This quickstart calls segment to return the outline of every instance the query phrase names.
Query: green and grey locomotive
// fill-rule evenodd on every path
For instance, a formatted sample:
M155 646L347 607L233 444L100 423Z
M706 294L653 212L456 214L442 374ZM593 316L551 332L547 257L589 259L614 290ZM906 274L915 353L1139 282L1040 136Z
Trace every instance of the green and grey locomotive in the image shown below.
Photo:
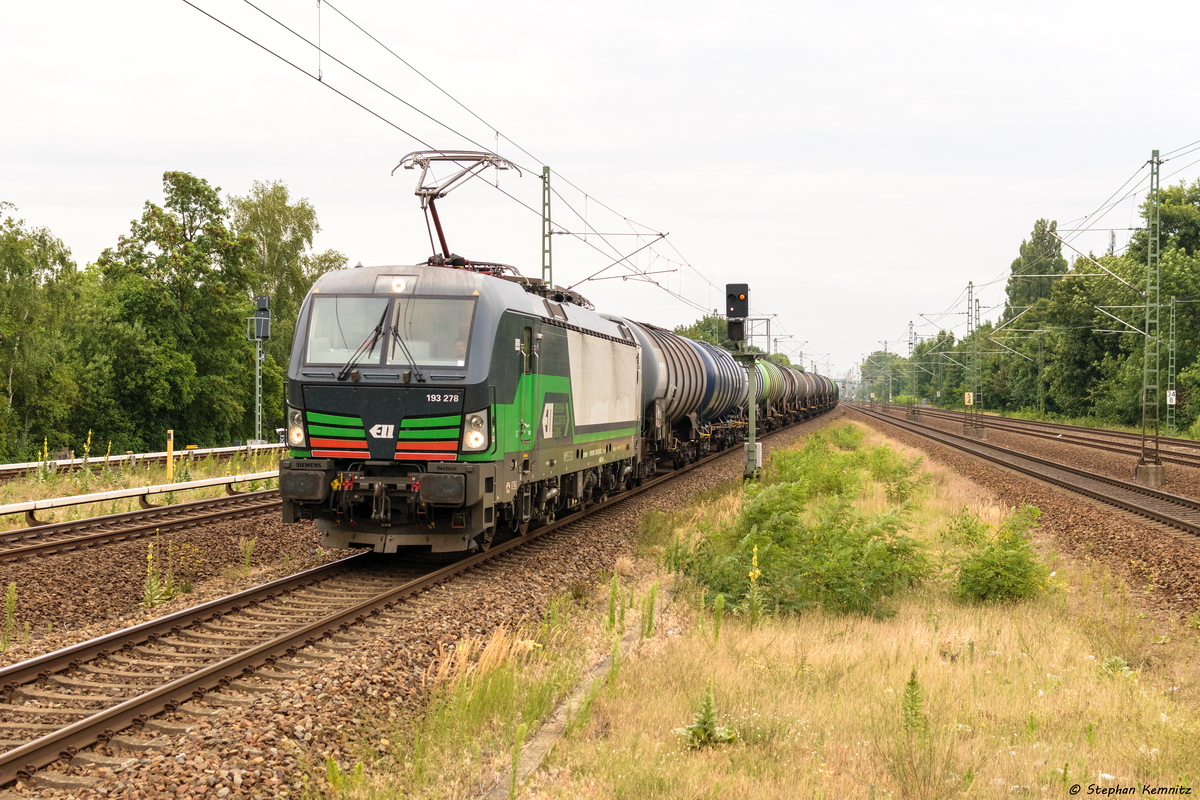
M598 313L580 296L518 275L499 264L364 267L328 273L317 280L301 309L288 376L287 437L291 455L279 463L284 522L313 519L326 547L369 547L387 553L415 546L443 553L481 547L626 489L667 464L680 465L744 439L748 383L745 370L723 349L625 318ZM759 361L754 395L764 430L810 417L837 404L837 386L823 377Z

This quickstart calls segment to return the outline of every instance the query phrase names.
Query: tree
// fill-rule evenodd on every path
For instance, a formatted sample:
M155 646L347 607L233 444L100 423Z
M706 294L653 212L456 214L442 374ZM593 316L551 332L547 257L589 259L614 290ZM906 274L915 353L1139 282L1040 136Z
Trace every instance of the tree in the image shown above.
M232 233L218 191L204 180L182 172L168 172L163 175L164 207L147 202L141 219L133 221L129 237L120 237L116 249L106 249L95 266L112 314L108 327L110 353L92 353L98 362L107 363L114 380L112 396L127 412L145 447L159 443L166 429L174 429L181 440L211 446L247 436L246 411L253 401L253 350L245 339L246 317L251 315L250 291L252 275L247 266L254 259L254 239Z
M735 349L735 343L727 337L727 321L724 317L713 315L707 315L688 326L678 326L672 330L677 335L719 346L731 351Z
M69 249L46 228L30 228L22 221L7 215L0 225L0 386L0 459L31 457L46 440L55 450L70 443L68 429L72 405L77 395L72 356L64 331L74 305L72 296L77 275ZM7 212L16 210L10 203L0 203L0 211Z
M1159 193L1159 216L1162 239L1160 245L1163 252L1172 247L1180 249L1190 256L1200 253L1200 178L1191 184L1182 183L1161 189ZM1144 265L1147 260L1147 244L1149 231L1145 227L1135 232L1131 238L1127 254L1135 261ZM1142 204L1141 212L1143 219L1149 219L1149 197Z
M327 271L344 268L348 259L342 254L332 250L318 254L310 253L314 236L320 229L315 210L305 197L292 203L288 189L282 181L264 182L254 181L250 193L243 197L232 196L228 198L232 210L233 226L238 233L253 238L255 255L250 265L252 294L271 297L272 335L266 346L267 352L280 365L288 364L297 315L304 299L316 278Z
M1011 263L1011 276L1008 280L1006 290L1007 299L1004 320L1012 319L1026 307L1034 305L1037 300L1050 297L1055 278L1049 276L1066 274L1069 266L1061 253L1061 243L1056 235L1056 222L1039 219L1035 223L1030 239L1022 242L1019 249L1019 256Z
M678 326L671 332L683 337L716 345L732 352L738 350L737 343L727 337L727 321L724 317L713 315L707 315L688 326ZM794 366L788 357L781 353L764 354L764 359L780 366ZM741 348L741 352L754 353L763 353L761 348L751 345L746 345Z

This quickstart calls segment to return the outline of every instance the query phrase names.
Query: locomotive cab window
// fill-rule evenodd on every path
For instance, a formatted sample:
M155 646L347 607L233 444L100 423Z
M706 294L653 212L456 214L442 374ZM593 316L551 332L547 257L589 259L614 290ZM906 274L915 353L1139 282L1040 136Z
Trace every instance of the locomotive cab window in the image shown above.
M317 295L313 299L306 351L306 361L311 364L344 364L365 343L369 345L388 305L388 298L355 296ZM374 347L358 361L363 364L378 364L383 350L381 336Z
M475 299L463 298L396 297L389 332L387 362L391 364L408 365L411 360L420 366L466 367L469 354L470 333L475 305Z

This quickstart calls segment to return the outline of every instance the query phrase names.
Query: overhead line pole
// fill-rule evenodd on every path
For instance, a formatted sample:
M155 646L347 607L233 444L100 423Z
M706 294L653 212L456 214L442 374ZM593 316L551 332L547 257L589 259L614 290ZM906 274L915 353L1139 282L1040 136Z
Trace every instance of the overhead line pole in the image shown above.
M1160 344L1159 333L1160 311L1160 242L1161 228L1159 204L1160 170L1161 161L1158 150L1153 150L1151 159L1147 251L1147 272L1145 298L1145 337L1142 398L1142 444L1141 455L1134 472L1137 482L1153 487L1161 487L1165 482L1165 470L1159 454L1160 398Z
M542 244L543 248L542 259L542 279L547 287L553 289L552 272L552 240L551 207L550 170L549 166L543 166L542 175Z
M1175 417L1175 412L1177 401L1176 384L1176 298L1173 294L1170 299L1168 353L1168 364L1166 410L1166 428L1169 436L1177 436Z

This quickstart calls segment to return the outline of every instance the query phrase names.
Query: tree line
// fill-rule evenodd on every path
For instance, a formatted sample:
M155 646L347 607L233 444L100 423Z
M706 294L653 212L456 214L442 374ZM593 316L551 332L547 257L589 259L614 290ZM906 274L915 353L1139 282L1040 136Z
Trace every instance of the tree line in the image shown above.
M779 365L803 369L802 365L793 365L788 356L781 353L765 354L763 350L755 345L735 342L728 338L728 321L725 317L714 314L704 316L690 325L676 326L672 332L680 336L718 346L730 351L763 354L763 359Z
M1011 265L1004 308L997 321L986 320L967 337L945 330L917 344L910 359L883 351L873 352L863 363L856 398L884 400L888 395L950 408L964 408L965 392L978 392L985 411L1038 413L1105 424L1140 425L1145 352L1147 266L1152 242L1147 224L1135 231L1125 252L1081 255L1068 265L1054 221L1039 219ZM1160 417L1165 420L1172 343L1176 397L1175 414L1177 431L1200 436L1200 323L1196 304L1200 302L1200 180L1159 190L1159 283ZM968 371L977 352L981 369L977 385ZM1150 197L1141 204L1142 220L1149 220Z
M17 219L12 203L0 203L0 413L0 462L32 460L67 449L100 457L106 452L162 450L168 428L180 445L220 446L255 437L255 345L246 338L247 318L254 314L256 296L270 296L273 326L263 362L263 418L266 432L282 425L286 367L299 306L318 274L345 266L346 258L336 251L312 252L313 235L320 230L315 211L306 199L293 200L283 182L254 182L248 194L221 199L219 188L183 171L163 175L163 205L147 201L140 217L92 262L80 269L66 245L49 231Z

